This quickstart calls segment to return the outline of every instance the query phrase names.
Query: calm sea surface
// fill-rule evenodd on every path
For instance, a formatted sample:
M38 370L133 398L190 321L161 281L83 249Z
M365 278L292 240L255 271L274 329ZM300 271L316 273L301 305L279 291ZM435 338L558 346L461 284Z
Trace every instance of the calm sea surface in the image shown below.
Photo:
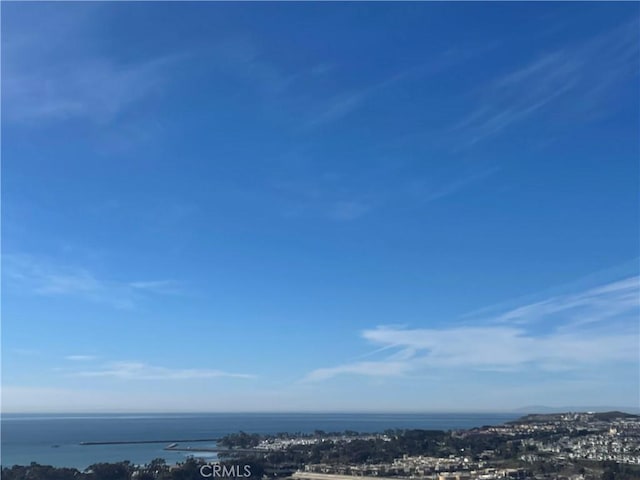
M494 425L518 418L517 414L492 413L472 414L433 414L223 414L91 415L34 415L4 414L1 419L1 445L0 456L2 466L35 462L57 466L65 466L83 469L94 463L128 460L136 464L147 463L154 458L161 457L172 463L184 460L187 453L163 451L164 444L116 445L82 446L79 442L98 441L168 440L215 438L242 430L250 433L311 432L315 430L334 431L354 430L360 432L380 432L390 428L453 429L462 429L485 425ZM210 447L216 443L181 444L181 446Z

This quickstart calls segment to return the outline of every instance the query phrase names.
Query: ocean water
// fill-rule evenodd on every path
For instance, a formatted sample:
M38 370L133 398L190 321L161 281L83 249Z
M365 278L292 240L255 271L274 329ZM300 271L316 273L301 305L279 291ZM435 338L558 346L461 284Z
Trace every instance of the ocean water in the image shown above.
M283 414L171 414L125 415L115 414L93 415L36 415L6 414L1 417L1 439L0 460L1 466L26 465L32 462L83 469L94 463L128 460L135 464L144 464L160 456L171 464L185 459L187 455L192 455L215 458L215 453L171 452L163 450L166 444L80 445L80 442L195 439L218 438L226 434L241 431L252 433L304 432L309 433L315 430L334 431L351 430L372 433L396 428L439 429L463 429L486 425L496 425L517 418L518 414L508 413L449 414L445 413L419 414ZM189 444L185 443L180 446L205 447L215 446L215 441Z

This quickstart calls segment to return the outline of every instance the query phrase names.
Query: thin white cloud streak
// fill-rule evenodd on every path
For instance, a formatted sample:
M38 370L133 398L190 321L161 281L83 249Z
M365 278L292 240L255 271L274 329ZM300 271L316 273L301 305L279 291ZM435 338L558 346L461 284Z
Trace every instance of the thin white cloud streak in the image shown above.
M431 181L420 179L412 181L409 186L408 191L415 200L424 204L440 200L453 195L485 180L499 171L499 168L495 167L483 171L462 175L459 177L436 185Z
M415 67L396 74L380 82L353 91L340 93L324 101L321 109L310 118L305 125L307 129L313 129L334 122L343 118L362 107L367 101L384 90L393 87L407 78L413 73L417 71Z
M201 54L206 57L210 56L215 68L223 74L250 84L251 88L267 97L279 98L289 90L299 84L323 77L333 70L334 65L323 62L295 71L288 70L277 62L267 57L256 42L250 36L242 35L234 35L218 40L214 47L208 47L206 51Z
M464 145L470 146L484 139L501 134L511 127L543 111L550 110L556 105L561 106L560 114L584 120L607 114L613 108L611 101L616 98L617 87L624 82L632 80L638 73L638 22L634 21L578 45L549 52L525 65L498 78L482 89L482 98L466 117L451 128L449 133L464 137Z
M4 70L3 86L6 120L10 122L32 123L74 119L86 119L101 124L108 124L142 100L161 91L169 70L176 62L179 57L168 56L130 64L119 64L110 59L79 60L69 64L51 65L42 71L24 68L20 70L9 65Z
M340 120L361 108L369 101L374 101L376 95L380 95L386 89L394 87L407 79L423 79L435 76L485 53L493 49L495 44L482 47L468 47L463 50L457 49L451 49L437 55L426 63L413 66L397 73L383 80L376 83L336 94L322 102L322 108L318 109L306 123L307 129L313 129Z
M310 373L306 378L307 381L316 381L325 380L341 374L352 374L375 377L386 376L398 376L407 373L412 369L410 364L406 362L376 361L370 362L360 362L329 368L323 368L317 369Z
M346 181L339 185L316 180L280 182L273 183L275 192L287 206L283 210L283 216L290 217L314 216L337 222L347 222L357 220L384 206L405 205L409 204L422 206L439 201L479 184L499 170L497 168L478 173L462 175L458 178L437 184L432 180L414 179L408 182L398 182L394 185L388 178L385 183L379 179L372 180L369 185L349 185Z
M496 322L519 324L530 323L559 314L569 315L572 320L565 322L572 326L600 322L637 308L640 300L640 285L638 277L631 277L579 293L554 297L543 301L534 303L517 308L504 313L495 318Z
M586 364L594 364L613 361L630 361L637 357L638 345L636 339L627 332L606 334L554 333L543 335L529 333L524 328L491 326L489 327L465 327L446 329L418 329L398 330L381 327L363 332L363 338L380 345L391 345L395 347L425 353L419 360L428 366L467 367L517 367L532 363L546 369L559 366L574 367Z
M343 221L354 220L364 215L371 210L371 206L361 201L355 200L351 200L349 201L338 201L328 207L327 212L328 217L334 220Z
M128 113L142 101L161 93L172 76L171 71L184 56L172 53L126 61L121 61L94 48L95 26L103 21L104 7L98 5L74 6L42 6L11 10L5 13L13 21L3 37L3 121L30 126L39 126L67 120L85 120L104 127L113 123L121 116Z
M395 349L395 353L380 361L351 363L312 371L305 378L309 381L326 380L339 375L394 376L427 371L431 369L467 369L498 372L556 371L579 371L606 364L637 363L640 351L638 324L640 305L639 277L633 277L574 294L555 297L547 301L526 305L485 321L483 325L446 328L422 328L388 327L382 326L364 331L361 337L382 349ZM553 329L541 332L540 327L550 316L554 316ZM577 308L580 313L580 318L567 314Z
M36 356L42 354L39 350L27 348L13 348L9 350L15 354L23 356Z
M318 127L338 120L346 116L361 107L366 98L378 88L371 88L344 94L340 94L328 100L324 109L319 112L307 122L306 127L310 129Z
M338 222L346 222L360 219L380 207L406 206L408 204L422 206L447 198L481 183L499 171L496 167L481 171L461 173L458 177L439 180L420 178L394 180L389 171L382 172L365 179L351 175L315 175L311 178L273 182L273 191L286 203L293 206L286 208L285 215L289 217L315 216Z
M6 286L20 292L41 296L60 296L73 297L95 302L108 304L114 307L126 309L133 308L138 301L149 295L168 295L180 293L176 283L167 280L136 282L120 282L100 279L91 272L83 268L56 264L33 256L21 254L2 255L3 278Z
M139 362L113 362L93 370L88 370L73 372L68 375L80 377L94 377L113 378L125 380L180 380L203 379L217 378L221 377L247 379L254 378L254 375L238 373L234 373L213 369L176 369L150 365Z
M87 362L92 361L97 359L97 357L92 355L67 355L64 359L70 361L75 362Z
M572 292L586 292L592 289L594 285L604 285L614 284L625 279L633 278L638 269L640 258L635 258L629 261L622 262L614 266L597 271L569 282L551 287L547 290L510 299L491 305L482 307L462 315L460 318L471 321L498 317L526 305L537 304L553 298L561 298L568 295L576 295Z
M176 282L169 280L157 280L155 281L143 281L131 282L127 285L137 291L147 292L157 294L179 294L183 291Z
M288 206L284 208L284 215L288 217L315 216L338 222L343 222L356 220L368 214L376 205L376 195L356 188L349 184L345 179L327 178L318 177L283 181L279 180L272 183L272 189L281 199Z

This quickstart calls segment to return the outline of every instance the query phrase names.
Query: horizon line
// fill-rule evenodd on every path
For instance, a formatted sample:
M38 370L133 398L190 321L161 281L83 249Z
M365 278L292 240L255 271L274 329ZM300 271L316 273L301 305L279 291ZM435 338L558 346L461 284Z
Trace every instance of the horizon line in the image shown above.
M5 415L212 415L261 415L333 414L356 415L360 414L367 415L410 415L433 414L494 414L565 413L619 411L623 413L640 413L640 407L622 406L564 406L559 407L547 406L534 406L530 408L525 406L512 409L489 410L483 409L474 410L466 409L453 409L447 410L443 409L421 410L247 410L243 411L215 410L143 410L89 410L67 411L0 411L0 416ZM538 412L534 410L554 410L554 412Z

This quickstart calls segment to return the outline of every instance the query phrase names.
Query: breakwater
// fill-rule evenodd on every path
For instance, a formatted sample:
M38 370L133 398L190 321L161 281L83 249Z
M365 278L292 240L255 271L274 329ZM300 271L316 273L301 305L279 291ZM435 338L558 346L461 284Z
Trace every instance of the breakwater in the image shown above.
M221 440L217 438L209 438L205 439L185 439L153 440L134 440L112 441L83 441L78 444L85 446L108 445L116 445L139 444L147 444L180 443L214 442Z
M227 454L248 453L267 453L270 451L263 449L250 449L236 448L232 449L226 448L211 448L203 447L203 448L187 446L182 448L180 445L173 445L173 444L164 448L164 450L171 451L194 452L206 452Z

